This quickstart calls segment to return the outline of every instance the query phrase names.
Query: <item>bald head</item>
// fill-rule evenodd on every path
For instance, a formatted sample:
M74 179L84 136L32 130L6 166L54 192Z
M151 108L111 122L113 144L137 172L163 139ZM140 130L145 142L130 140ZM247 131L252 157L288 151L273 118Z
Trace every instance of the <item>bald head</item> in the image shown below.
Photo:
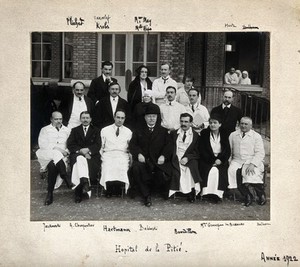
M54 111L52 114L50 119L51 121L52 126L57 127L59 127L59 129L62 125L62 118L63 118L61 113L57 111Z
M227 91L225 91L223 98L223 102L226 106L232 103L233 101L233 92L229 90Z
M240 128L242 132L247 132L251 130L252 126L252 119L249 117L242 117L240 121Z

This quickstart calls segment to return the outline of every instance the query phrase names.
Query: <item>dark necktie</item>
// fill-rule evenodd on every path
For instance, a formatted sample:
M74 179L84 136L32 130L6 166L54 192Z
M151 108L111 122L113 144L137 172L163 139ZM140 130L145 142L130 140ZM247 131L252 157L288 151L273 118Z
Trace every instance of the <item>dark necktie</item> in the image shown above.
M194 106L193 104L192 106L192 111L194 112L195 111Z
M182 139L183 143L185 142L186 137L186 133L185 131Z
M224 109L224 116L226 117L229 111L229 107L226 106Z
M110 81L107 77L106 79L105 82L108 86L110 82Z
M246 137L245 136L245 132L243 132L242 138Z
M56 130L59 131L59 127L56 127Z
M153 132L153 127L149 127L150 134L151 133Z
M119 135L119 127L117 127L116 134L117 138Z
M172 105L170 101L169 103L170 107Z
M162 76L163 81L164 79L164 85L166 83L169 78L163 78Z
M83 98L79 97L79 101L83 100L81 99Z

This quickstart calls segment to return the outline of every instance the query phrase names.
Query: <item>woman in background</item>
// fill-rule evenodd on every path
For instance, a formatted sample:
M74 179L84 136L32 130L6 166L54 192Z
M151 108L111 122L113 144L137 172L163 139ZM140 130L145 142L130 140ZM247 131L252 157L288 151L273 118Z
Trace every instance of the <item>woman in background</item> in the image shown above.
M244 85L251 85L251 80L248 76L248 72L247 71L243 71L242 74L241 84Z
M152 90L152 82L149 78L150 73L148 67L144 66L146 65L140 65L136 71L136 76L134 80L130 83L128 91L128 95L127 99L132 111L134 111L136 104L142 102L142 98L146 90Z

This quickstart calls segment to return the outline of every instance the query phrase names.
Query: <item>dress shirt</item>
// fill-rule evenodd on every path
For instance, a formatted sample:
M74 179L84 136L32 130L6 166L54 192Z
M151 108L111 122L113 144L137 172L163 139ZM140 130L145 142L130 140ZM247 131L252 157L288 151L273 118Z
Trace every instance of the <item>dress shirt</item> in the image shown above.
M186 112L186 111L185 107L181 104L175 101L169 102L168 100L167 102L161 105L160 107L162 122L161 124L164 128L169 129L174 129L176 130L180 128L180 116L181 114Z
M83 126L83 130L85 137L87 133L90 125L86 126ZM86 127L86 131L84 130Z
M193 135L192 128L189 128L189 130L185 132L182 128L181 128L177 130L178 137L177 138L176 145L177 143L177 149L176 153L178 157L179 161L182 158L190 144L191 144L193 139ZM184 131L186 134L186 138L184 143L183 141Z
M231 147L232 155L232 161L236 161L242 164L244 163L248 164L252 163L257 167L263 162L265 154L263 142L262 137L257 133L253 130L247 131L243 139L243 134L240 129L230 134L229 138L229 142Z
M220 134L216 135L214 135L211 131L210 136L210 144L213 152L216 157L218 156L218 155L221 151Z
M227 105L226 106L223 102L222 107L223 110L225 107L230 108L231 106L231 104Z
M111 96L110 97L110 101L112 108L113 115L114 115L117 107L119 97L118 96L114 98Z
M68 127L71 129L80 125L81 124L80 117L81 112L86 111L87 111L87 106L83 96L81 97L81 101L75 94L73 100L73 105L71 115L68 123Z
M64 150L66 150L66 142L70 134L70 130L69 128L62 125L58 132L57 130L51 123L50 125L43 127L40 132L38 140L38 143L41 150L49 150L55 148L53 147L58 147Z
M166 94L166 89L168 86L172 86L176 88L177 91L177 82L174 80L169 76L168 76L166 81L166 83L162 77L155 79L152 86L153 96L157 99L164 99Z
M141 98L142 96L141 101L144 95L144 93L147 89L147 83L146 81L146 86L144 86L142 82L140 82L141 90Z

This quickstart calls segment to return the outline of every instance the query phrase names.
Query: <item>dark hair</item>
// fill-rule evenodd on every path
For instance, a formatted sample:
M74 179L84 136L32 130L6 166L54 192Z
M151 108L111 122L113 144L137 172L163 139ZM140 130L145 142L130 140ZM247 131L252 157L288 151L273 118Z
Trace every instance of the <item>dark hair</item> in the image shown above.
M183 77L183 81L181 82L185 83L186 81L186 79L188 79L192 81L194 84L195 80L194 77L190 76L191 75L187 75Z
M146 68L147 70L147 77L151 76L150 75L150 71L148 67L144 65L142 65L138 67L135 71L137 76L140 76L142 68Z
M117 112L123 112L125 115L126 118L126 111L124 109L120 108L116 109L116 110L114 114L114 118L115 117Z
M105 61L103 62L102 63L102 68L104 68L104 66L111 66L113 69L113 64L109 61Z
M171 67L169 63L162 63L161 66L166 65L168 65L170 71L171 69Z
M85 89L85 86L83 82L79 81L78 81L74 83L72 87L73 87L73 90L75 88L76 84L82 84L84 87Z
M209 121L213 120L217 120L221 125L222 123L222 119L220 115L216 113L215 113L211 114L211 115L209 119Z
M91 118L91 116L90 112L86 111L84 111L80 113L80 118L81 118L83 114L89 114L90 116Z
M191 114L187 113L183 113L181 114L180 115L180 119L184 117L189 117L190 118L190 122L193 122L193 116Z
M176 92L176 88L173 86L168 86L166 89L166 91L171 88L175 90L175 94Z
M121 85L120 87L119 83L115 82L111 82L109 85L109 88L115 85L118 85L121 92Z
M199 96L200 95L200 91L199 90L195 88L191 88L188 92L188 93L193 90L197 92L197 96Z

